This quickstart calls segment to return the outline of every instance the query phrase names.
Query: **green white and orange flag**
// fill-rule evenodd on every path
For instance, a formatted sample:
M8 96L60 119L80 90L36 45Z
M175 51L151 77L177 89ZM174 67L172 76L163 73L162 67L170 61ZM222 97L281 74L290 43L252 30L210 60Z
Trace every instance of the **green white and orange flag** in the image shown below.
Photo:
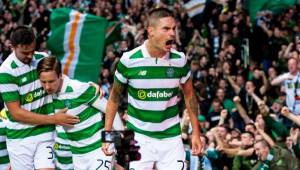
M67 75L71 78L83 81L90 81L97 82L98 80L105 42L105 38L106 30L108 25L108 21L104 18L88 14L83 14L75 10L64 8L60 8L52 11L50 18L50 23L51 33L49 38L47 42L47 48L52 52L50 53L54 55L59 58L62 64L63 73Z

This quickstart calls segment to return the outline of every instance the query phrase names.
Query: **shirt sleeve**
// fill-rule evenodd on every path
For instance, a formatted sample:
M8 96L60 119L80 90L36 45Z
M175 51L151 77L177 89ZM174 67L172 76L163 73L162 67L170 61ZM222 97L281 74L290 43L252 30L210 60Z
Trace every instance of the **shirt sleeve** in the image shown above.
M18 101L19 99L19 95L18 88L19 90L17 83L17 78L11 75L12 74L4 73L0 73L0 93L3 101L6 102Z
M185 84L187 81L187 79L188 81L191 75L191 72L187 63L185 63L184 67L182 69L182 76L180 80L181 85L182 84Z
M121 84L127 84L128 80L128 69L123 63L122 57L121 60L118 62L116 72L115 70L114 79L115 81Z
M86 86L81 88L84 89L85 89L82 93L76 100L79 104L80 103L93 104L95 100L99 97L99 93L97 93L96 89L97 88L93 86L88 84L83 85ZM86 87L87 85L89 87Z

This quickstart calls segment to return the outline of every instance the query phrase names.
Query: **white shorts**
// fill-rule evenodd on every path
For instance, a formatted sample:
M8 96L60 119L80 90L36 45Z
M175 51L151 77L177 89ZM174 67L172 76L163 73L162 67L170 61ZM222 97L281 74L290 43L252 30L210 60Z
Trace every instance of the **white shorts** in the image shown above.
M7 140L7 148L9 156L11 168L14 170L31 170L45 168L55 168L54 161L54 154L53 147L54 141L37 141L21 140L23 141L17 140Z
M113 156L106 156L103 152L101 148L95 150L85 154L79 154L81 155L74 154L72 155L73 159L74 170L111 170L113 165Z
M136 133L135 134L135 140L139 143L135 144L140 146L141 159L138 161L134 161L130 162L130 167L129 169L133 168L135 170L151 170L155 162L157 170L186 170L187 166L185 160L185 152L181 137L180 136L159 140L161 139L155 139Z

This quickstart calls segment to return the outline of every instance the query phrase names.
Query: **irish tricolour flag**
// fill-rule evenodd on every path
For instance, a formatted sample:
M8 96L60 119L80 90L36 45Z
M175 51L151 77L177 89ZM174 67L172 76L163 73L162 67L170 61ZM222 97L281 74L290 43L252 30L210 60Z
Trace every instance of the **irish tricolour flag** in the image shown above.
M193 17L203 12L203 11L205 7L206 0L190 0L190 1L184 4L183 7L185 8L188 15L188 16L192 18Z
M99 74L101 64L105 41L105 36L106 30L108 23L106 19L92 15L88 14L83 14L75 10L64 8L59 8L52 11L50 18L50 23L51 33L49 38L47 42L47 48L52 52L50 53L54 55L59 58L62 63L63 67L63 73L73 78L83 81L92 81L97 82Z

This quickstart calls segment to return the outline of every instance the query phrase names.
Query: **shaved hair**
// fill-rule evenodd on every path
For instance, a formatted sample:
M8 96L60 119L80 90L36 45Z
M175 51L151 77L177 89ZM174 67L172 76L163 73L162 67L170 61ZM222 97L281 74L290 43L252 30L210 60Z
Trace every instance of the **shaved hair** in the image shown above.
M172 12L169 9L165 8L156 8L152 10L151 10L148 16L147 25L148 28L150 26L155 27L157 25L157 21L159 21L159 19L167 17L174 17Z
M256 141L255 144L260 144L264 147L266 147L270 148L269 144L264 140L258 140L260 141Z

